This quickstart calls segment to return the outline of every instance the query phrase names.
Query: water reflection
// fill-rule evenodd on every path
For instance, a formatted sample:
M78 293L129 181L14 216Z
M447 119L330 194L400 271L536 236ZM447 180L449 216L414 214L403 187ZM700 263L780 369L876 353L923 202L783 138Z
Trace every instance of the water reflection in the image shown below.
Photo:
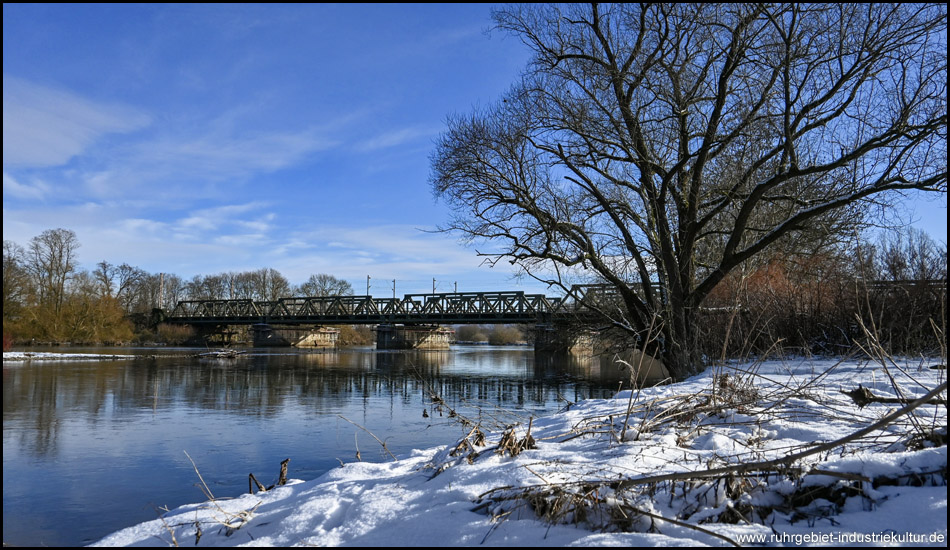
M294 477L311 478L338 464L337 458L353 456L356 429L338 419L343 415L386 437L394 452L446 443L459 428L431 406L433 392L466 416L496 419L502 423L560 408L564 402L611 395L624 374L590 359L535 356L530 349L483 348L411 352L271 350L228 360L202 361L183 353L108 361L5 363L3 373L4 541L13 544L74 545L91 542L118 528L155 517L143 504L154 500L174 506L199 500L192 489L194 473L181 455L182 448L201 461L205 473L219 484L220 494L237 494L245 489L247 470L274 466L289 456ZM86 493L76 488L111 484L141 488L115 504L112 513L89 509ZM63 497L63 492L79 492L73 500ZM37 532L47 533L43 541L34 539Z
M598 361L580 357L537 356L520 350L495 350L491 352L342 352L253 355L236 359L203 361L193 358L160 358L78 363L44 362L4 368L3 395L4 422L22 422L17 445L35 456L56 455L59 430L64 416L93 423L115 415L182 408L210 411L228 411L241 416L272 417L279 414L290 401L318 414L336 410L355 397L403 396L404 400L434 392L453 406L488 404L510 407L541 406L560 397L573 401L591 396L602 397L614 391L622 372L602 368ZM579 379L594 382L594 386L576 383Z

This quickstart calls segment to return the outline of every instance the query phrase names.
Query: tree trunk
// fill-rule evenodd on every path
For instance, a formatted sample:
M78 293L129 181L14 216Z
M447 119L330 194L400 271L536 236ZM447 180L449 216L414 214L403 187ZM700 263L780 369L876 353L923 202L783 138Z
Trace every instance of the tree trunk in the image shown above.
M700 321L696 316L694 310L687 309L683 304L683 300L675 300L670 309L670 319L666 320L667 330L664 330L664 341L662 345L662 359L674 381L681 381L702 371L705 367L702 350L699 344L698 333L698 325Z

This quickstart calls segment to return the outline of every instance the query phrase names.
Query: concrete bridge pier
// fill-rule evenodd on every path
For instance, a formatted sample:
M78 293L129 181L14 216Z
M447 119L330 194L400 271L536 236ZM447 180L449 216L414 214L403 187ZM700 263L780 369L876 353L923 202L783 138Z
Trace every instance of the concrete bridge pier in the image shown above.
M340 330L321 326L309 328L293 327L277 327L267 324L257 324L252 326L252 341L254 347L262 347L289 346L305 348L336 348Z
M630 384L640 387L648 385L654 385L669 380L669 372L661 361L641 352L623 345L622 336L593 332L566 325L548 324L538 324L536 328L535 352L539 354L568 355L581 359L593 360L599 364L600 369L607 371L619 369L628 376Z
M376 329L377 350L406 350L410 349L433 350L450 350L450 340L455 331L436 325L407 325L381 324Z
M535 341L534 348L536 352L570 353L576 355L594 355L594 336L590 331L580 330L565 325L553 324L537 324L535 328Z

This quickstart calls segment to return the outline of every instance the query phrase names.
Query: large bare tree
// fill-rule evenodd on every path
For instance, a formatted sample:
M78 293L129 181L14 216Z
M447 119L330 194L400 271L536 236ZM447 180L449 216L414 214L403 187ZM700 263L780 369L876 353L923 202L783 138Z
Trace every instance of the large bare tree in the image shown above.
M947 193L947 82L946 7L938 4L703 4L532 5L506 8L495 13L496 26L519 37L535 54L522 79L496 104L450 120L432 157L432 188L456 213L446 228L493 244L493 261L509 260L539 279L566 286L568 274L602 280L613 287L622 307L610 320L637 342L651 326L659 326L658 351L677 380L703 368L697 339L702 301L728 273L762 255L815 243L854 228L874 207L885 207L918 190Z

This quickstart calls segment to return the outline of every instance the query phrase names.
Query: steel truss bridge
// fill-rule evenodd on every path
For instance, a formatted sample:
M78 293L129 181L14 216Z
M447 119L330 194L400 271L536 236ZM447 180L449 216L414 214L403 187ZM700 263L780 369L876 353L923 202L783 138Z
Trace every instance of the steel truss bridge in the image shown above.
M165 318L165 322L194 325L231 325L252 324L311 325L396 324L451 324L536 323L551 322L555 317L571 315L576 312L576 301L519 292L478 292L470 293L415 294L397 298L380 298L369 296L292 297L269 301L257 301L246 299L224 300L192 300L179 302L171 313Z
M612 286L602 285L574 285L565 297L551 297L514 291L426 294L413 294L398 298L382 298L367 296L291 297L270 301L258 301L246 299L191 300L179 302L171 313L164 318L165 322L194 325L231 325L254 324L309 325L402 324L517 324L546 323L580 317L587 318L594 312L587 305L601 306L617 302L618 296ZM946 279L919 281L863 281L868 291L905 294L914 289L940 295L946 294ZM650 283L655 292L660 290L656 283Z

